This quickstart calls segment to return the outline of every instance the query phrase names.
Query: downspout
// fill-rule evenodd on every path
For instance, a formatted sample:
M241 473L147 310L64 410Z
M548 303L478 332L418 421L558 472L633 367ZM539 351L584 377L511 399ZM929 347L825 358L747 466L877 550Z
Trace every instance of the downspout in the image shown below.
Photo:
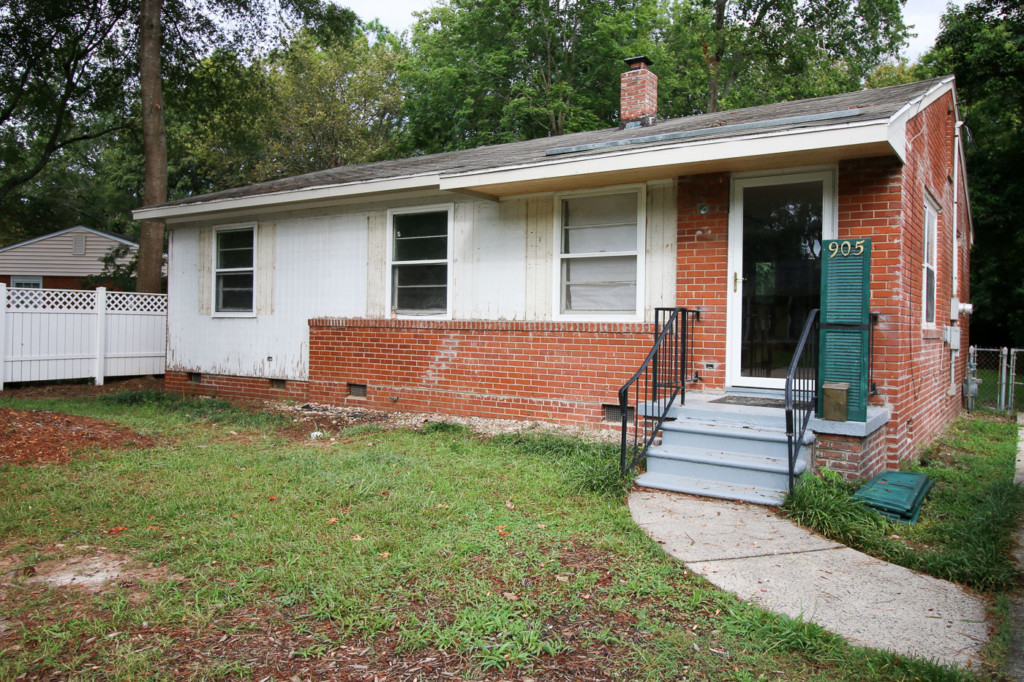
M959 302L960 297L959 274L959 238L958 228L959 204L959 172L961 145L961 129L964 121L956 121L954 128L954 138L953 181L954 185L952 226L953 238L953 254L952 273L953 297ZM957 386L956 377L956 368L959 351L959 342L954 346L958 350L951 350L950 367L950 382L949 395L955 395ZM959 318L959 312L953 327L951 334L960 335Z

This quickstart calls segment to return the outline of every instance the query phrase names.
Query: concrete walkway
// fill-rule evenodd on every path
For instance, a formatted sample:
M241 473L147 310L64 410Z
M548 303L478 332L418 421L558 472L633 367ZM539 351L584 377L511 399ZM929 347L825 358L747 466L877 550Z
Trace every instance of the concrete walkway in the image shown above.
M984 601L960 586L884 562L816 535L762 507L737 502L715 501L662 491L634 491L628 501L634 520L673 556L718 587L772 611L813 622L846 638L851 644L887 650L964 667L978 660L989 635Z
M1024 681L1024 598L1018 597L1012 600L1010 606L1010 616L1013 623L1013 632L1007 656L1006 672L1012 679ZM1024 485L1024 413L1018 413L1017 417L1018 431L1018 447L1016 460L1015 483L1019 485ZM1019 568L1024 569L1024 527L1019 527L1015 535L1014 556Z

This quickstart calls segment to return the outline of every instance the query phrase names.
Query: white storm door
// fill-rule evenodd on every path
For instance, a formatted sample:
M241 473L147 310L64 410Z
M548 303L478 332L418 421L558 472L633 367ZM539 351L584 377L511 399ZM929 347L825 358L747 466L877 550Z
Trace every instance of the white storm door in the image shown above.
M819 306L822 240L836 238L837 213L834 169L786 174L733 177L729 221L726 383L728 387L778 389L784 388L787 371L809 311Z

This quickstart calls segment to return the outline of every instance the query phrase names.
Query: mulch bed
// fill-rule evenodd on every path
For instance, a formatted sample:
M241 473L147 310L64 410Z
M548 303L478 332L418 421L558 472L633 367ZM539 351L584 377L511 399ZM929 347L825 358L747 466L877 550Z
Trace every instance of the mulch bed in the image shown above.
M33 464L66 464L75 452L85 449L102 449L151 447L156 442L125 427L116 426L98 419L44 411L24 411L0 407L0 463Z

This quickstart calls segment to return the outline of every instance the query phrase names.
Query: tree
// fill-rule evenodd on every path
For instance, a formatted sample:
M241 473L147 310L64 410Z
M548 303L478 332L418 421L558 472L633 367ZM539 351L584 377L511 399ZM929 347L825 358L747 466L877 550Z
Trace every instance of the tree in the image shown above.
M954 72L969 139L966 149L975 236L971 262L971 296L977 310L971 322L972 342L988 345L1024 347L1024 229L1024 177L1019 170L1024 166L1024 8L1014 0L978 0L960 8L949 6L935 48L921 60L934 76Z
M672 62L661 67L667 72L683 75L669 93L666 114L684 115L857 90L871 71L890 58L895 60L909 33L902 19L902 0L677 0L668 7L669 24L664 31L665 52Z
M289 47L269 60L271 98L268 129L262 159L254 166L262 179L290 176L328 168L388 158L395 155L397 135L401 122L401 93L397 80L398 68L404 56L404 46L387 34L371 45L364 35L350 44L321 46L311 36L300 35Z
M182 0L141 0L139 52L140 85L145 166L143 206L158 204L167 200L167 146L163 107L161 59L164 50L170 49L198 61L200 54L194 39L209 36L221 37L222 33L210 17L219 14L239 26L239 35L256 41L267 35L267 17L275 16L273 9L279 9L278 15L285 14L305 20L317 35L334 37L351 36L358 19L353 13L320 0L282 0L281 4L256 0L209 0L209 6ZM160 291L160 271L162 256L164 227L162 221L141 221L139 238L138 289L144 292ZM167 47L163 42L165 16L175 20L169 23L170 33L177 40Z
M144 154L144 185L142 206L164 203L167 199L167 157L166 134L163 112L161 73L162 11L164 0L142 0L140 16L139 60L141 105L141 118ZM160 278L164 238L164 225L162 221L144 221L140 224L137 289L142 292L161 292Z
M127 114L124 82L132 71L121 55L134 38L125 28L132 5L126 0L10 0L0 14L0 99L0 206L6 211L19 188L35 179L49 163L77 145L98 139L124 126Z
M430 152L465 148L597 128L616 122L618 107L618 78L624 67L621 59L650 51L654 44L652 34L659 12L654 0L595 0L587 3L568 0L449 0L421 15L411 34L412 55L402 72L410 150Z

